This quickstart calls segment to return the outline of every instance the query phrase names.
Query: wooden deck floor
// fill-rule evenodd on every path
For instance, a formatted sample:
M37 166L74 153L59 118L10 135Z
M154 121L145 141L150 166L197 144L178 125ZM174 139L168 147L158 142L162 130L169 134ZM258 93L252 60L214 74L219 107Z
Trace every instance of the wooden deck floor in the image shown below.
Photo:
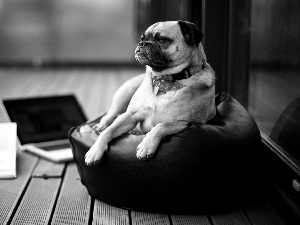
M274 224L278 225L287 223L267 200L262 199L254 204L242 206L234 211L229 213L218 215L173 215L155 214L124 210L106 204L94 199L89 196L85 187L81 184L79 175L74 163L66 163L56 164L26 153L18 152L17 163L18 179L6 180L0 180L0 224L95 224L131 224L135 225L152 224L164 224L168 225L187 224L220 225L243 224L247 225L256 224ZM113 93L123 82L131 77L140 73L141 71L132 69L104 70L62 70L0 69L0 100L4 98L38 96L74 94L82 105L88 117L92 118L105 110L109 106ZM2 104L0 110L0 123L9 121Z

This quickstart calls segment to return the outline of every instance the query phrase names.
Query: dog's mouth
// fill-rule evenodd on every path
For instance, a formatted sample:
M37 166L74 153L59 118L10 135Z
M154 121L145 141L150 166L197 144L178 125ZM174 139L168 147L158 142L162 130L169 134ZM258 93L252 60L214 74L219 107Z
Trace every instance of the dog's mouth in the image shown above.
M168 62L167 58L164 56L155 44L139 45L141 44L139 44L135 51L135 59L140 63L143 65L147 65L153 68L163 68L167 66Z

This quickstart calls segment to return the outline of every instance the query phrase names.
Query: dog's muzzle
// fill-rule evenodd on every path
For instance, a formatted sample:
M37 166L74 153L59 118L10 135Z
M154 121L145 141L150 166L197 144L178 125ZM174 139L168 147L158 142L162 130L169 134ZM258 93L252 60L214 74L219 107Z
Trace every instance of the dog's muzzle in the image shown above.
M135 57L137 61L143 65L147 65L151 67L163 67L167 65L168 61L161 53L160 49L159 48L155 42L147 41L142 41L140 42L139 42L137 47L135 51Z

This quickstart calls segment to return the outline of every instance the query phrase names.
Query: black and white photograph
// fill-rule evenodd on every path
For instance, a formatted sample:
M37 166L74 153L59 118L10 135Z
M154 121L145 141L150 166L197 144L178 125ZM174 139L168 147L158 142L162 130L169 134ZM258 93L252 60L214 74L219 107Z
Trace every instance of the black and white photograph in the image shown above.
M205 225L300 225L300 1L296 0L0 0L0 224L8 225Z

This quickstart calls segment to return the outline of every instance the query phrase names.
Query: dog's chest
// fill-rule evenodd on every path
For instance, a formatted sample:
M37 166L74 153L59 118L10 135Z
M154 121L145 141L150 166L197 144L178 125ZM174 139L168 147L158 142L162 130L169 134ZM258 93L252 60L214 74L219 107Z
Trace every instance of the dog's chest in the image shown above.
M155 96L161 95L165 94L170 91L176 91L184 87L181 83L176 81L172 81L172 77L170 75L166 75L162 77L154 77L152 78L153 92Z
M144 131L148 131L152 129L152 127L161 122L168 122L176 120L197 121L201 122L199 116L199 109L201 109L201 101L199 101L199 92L190 90L186 85L175 90L168 90L163 93L156 93L151 77L146 77L144 81L136 92L132 98L128 109L134 112L143 111L143 121L141 121L141 126Z

